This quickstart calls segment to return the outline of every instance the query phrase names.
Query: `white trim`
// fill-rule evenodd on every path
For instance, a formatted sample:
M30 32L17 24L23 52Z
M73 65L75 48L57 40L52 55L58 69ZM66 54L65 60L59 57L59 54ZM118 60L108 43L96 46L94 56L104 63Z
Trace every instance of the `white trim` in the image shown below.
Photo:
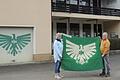
M79 36L81 36L80 32L81 34L81 32L80 28L81 30L80 26L80 22L79 24Z
M54 43L56 32L57 34L57 23L54 19L53 26L53 36L52 34L53 41Z
M29 27L33 28L36 26L32 25L0 25L0 27L13 27L17 28L21 27L19 28L23 27L23 28L25 27L28 28L26 27L31 28Z
M0 28L12 28L10 27L15 28L33 28L33 53L31 54L35 54L36 52L36 29L35 25L0 25Z
M52 16L57 17L67 17L76 18L80 18L84 19L82 18L89 19L93 19L106 20L120 20L120 17L115 16L111 16L99 15L85 14L72 13L60 12L52 12Z
M36 27L33 27L33 54L36 54Z
M91 24L91 37L94 37L94 24Z
M66 24L67 29L66 27L67 31L66 29L67 33L68 34L69 34L70 28L70 23L72 22L68 22L68 19L67 22L67 26Z
M80 37L83 37L83 23L81 21L80 26Z

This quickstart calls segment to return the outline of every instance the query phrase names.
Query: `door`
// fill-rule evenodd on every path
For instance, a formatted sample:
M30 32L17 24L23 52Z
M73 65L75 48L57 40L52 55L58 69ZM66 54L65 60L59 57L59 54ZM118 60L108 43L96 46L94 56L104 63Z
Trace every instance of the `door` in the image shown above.
M0 63L6 63L21 62L25 62L32 61L33 57L32 59L33 55L32 57L33 53L33 28L17 27L11 27L11 25L8 29L8 27L4 28L6 27L1 27L0 30Z

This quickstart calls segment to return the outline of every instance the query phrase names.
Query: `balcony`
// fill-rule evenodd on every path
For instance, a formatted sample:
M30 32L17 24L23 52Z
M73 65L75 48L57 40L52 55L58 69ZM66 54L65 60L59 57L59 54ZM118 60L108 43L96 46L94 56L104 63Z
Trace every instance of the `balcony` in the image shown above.
M118 9L104 8L97 7L85 6L70 4L62 3L58 3L52 2L52 11L55 12L61 12L74 13L88 14L99 15L111 16L115 16L120 17L120 10Z

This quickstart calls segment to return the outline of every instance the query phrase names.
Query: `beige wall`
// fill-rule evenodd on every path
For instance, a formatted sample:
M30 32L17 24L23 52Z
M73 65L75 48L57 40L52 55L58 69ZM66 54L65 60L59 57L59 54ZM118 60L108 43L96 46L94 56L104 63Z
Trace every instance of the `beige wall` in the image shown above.
M51 0L0 0L0 24L1 26L8 25L8 26L11 25L16 25L16 27L20 25L26 25L26 26L29 25L34 25L35 29L36 27L35 34L35 40L34 38L35 46L33 47L37 47L35 49L35 53L33 54L39 54L44 55L49 54L47 55L51 54ZM21 26L23 27L25 27L23 26Z
M107 21L109 22L104 22L103 27L104 27L104 31L106 31L110 34L112 32L116 32L119 36L120 39L120 21Z

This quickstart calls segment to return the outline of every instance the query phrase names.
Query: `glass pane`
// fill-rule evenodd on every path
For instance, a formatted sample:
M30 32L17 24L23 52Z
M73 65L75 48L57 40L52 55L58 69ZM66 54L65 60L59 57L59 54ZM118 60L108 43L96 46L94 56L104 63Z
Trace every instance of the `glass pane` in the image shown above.
M65 3L70 4L70 1L68 0L65 1L67 2Z
M94 24L94 36L98 36L102 37L102 25L100 24L96 25L98 24Z
M85 6L89 6L90 4L90 0L79 0L79 4Z
M58 1L66 1L64 0L55 0Z
M65 0L54 0L54 2L59 3L65 3Z
M57 32L64 33L66 34L67 32L67 28L66 23L57 23Z
M71 23L70 26L70 34L75 36L79 36L79 24L75 23Z
M83 24L83 37L91 37L91 24Z
M52 2L56 2L56 0L52 0Z
M79 0L70 0L70 4L76 4L77 6L77 1Z

